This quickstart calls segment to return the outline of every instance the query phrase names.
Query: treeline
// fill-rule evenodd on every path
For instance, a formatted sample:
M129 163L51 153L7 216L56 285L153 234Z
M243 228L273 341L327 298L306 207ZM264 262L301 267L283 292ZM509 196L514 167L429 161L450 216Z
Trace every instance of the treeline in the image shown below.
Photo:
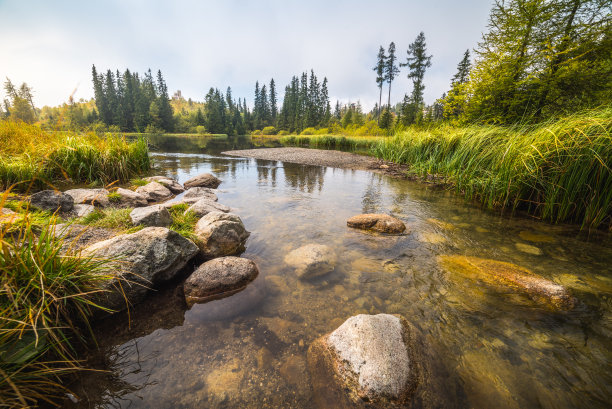
M29 123L33 123L37 118L40 111L34 106L32 88L25 83L22 83L20 87L16 87L8 77L4 84L4 88L7 98L5 98L0 106L0 119L6 119L8 118Z
M162 130L171 133L174 129L173 110L170 104L167 87L160 70L159 69L155 80L150 69L142 77L136 72L132 73L127 68L122 75L118 70L114 74L110 69L104 74L98 74L94 65L92 71L92 76L97 112L100 121L108 127L116 127L125 132L153 132Z

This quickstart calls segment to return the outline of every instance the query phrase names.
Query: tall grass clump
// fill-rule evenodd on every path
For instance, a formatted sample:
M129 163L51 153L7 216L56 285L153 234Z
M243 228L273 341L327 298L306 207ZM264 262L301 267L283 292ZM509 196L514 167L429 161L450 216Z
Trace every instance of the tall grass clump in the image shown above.
M374 148L375 155L386 160L409 165L415 174L441 174L469 199L477 199L489 208L506 207L522 209L547 221L558 222L564 221L581 223L583 227L612 226L612 108L609 107L580 114L552 122L528 126L504 127L475 125L463 127L441 126L430 130L408 129L387 140L380 141Z
M62 240L55 235L53 222L35 230L27 217L17 221L0 219L0 407L36 407L42 403L57 404L64 396L66 389L62 385L62 377L81 369L73 347L89 334L88 320L93 310L99 308L92 300L91 294L99 290L101 281L110 279L103 272L106 261L69 253L61 254ZM0 197L0 208L6 198L5 194Z
M371 136L372 137L354 136L330 135L329 134L321 135L302 135L297 136L293 135L281 136L279 140L282 145L287 146L297 146L330 149L339 149L351 151L360 151L369 152L381 139L381 137Z
M107 183L115 181L124 182L150 169L147 140L143 138L131 141L117 135L99 136L94 133L56 132L43 130L37 126L8 120L0 120L0 189L25 181L33 181L40 185L60 180L67 179L75 183L85 183L100 182Z

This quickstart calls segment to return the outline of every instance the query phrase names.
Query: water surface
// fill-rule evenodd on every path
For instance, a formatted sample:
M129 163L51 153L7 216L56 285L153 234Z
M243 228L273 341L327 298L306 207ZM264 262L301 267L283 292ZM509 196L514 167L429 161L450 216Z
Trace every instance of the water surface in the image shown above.
M255 260L261 275L244 291L230 297L187 309L182 299L179 282L153 296L131 313L113 317L98 328L101 353L91 362L110 373L84 376L78 390L82 408L263 408L312 408L311 386L305 354L312 340L338 327L347 318L358 313L400 313L421 330L446 375L447 403L467 408L605 408L612 395L611 349L612 321L612 242L606 233L579 234L574 226L556 226L521 217L511 218L483 210L441 190L373 173L222 156L220 151L252 147L248 138L216 138L156 137L154 158L158 171L183 181L201 172L211 172L224 181L218 191L219 202L231 207L252 233L243 256ZM469 255L514 263L568 287L581 303L572 312L555 312L522 294L452 275L439 267L435 257L449 254ZM309 243L324 243L336 249L339 263L334 271L316 281L301 281L283 259L289 251ZM402 219L411 231L403 236L375 236L346 228L346 219L357 213L384 212ZM522 245L536 246L543 254L529 254ZM532 242L534 234L545 242Z

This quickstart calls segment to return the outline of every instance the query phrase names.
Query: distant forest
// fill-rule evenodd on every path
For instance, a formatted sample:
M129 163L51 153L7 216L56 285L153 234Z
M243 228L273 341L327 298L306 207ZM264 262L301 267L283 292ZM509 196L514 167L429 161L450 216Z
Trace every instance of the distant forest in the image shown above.
M465 51L450 82L448 91L430 105L423 100L427 71L436 60L428 53L425 34L421 32L407 48L405 57L398 56L394 41L386 48L380 47L372 68L379 99L371 112L363 112L360 102L330 104L328 79L320 80L312 70L293 77L285 87L282 102L279 101L275 80L255 84L253 106L249 107L245 98L234 99L230 86L225 92L211 88L201 101L185 100L179 91L170 98L161 71L154 77L150 70L143 75L127 70L123 73L109 70L100 75L94 66L91 71L96 100L75 102L71 99L61 107L34 108L31 87L24 83L18 88L8 80L5 84L6 98L0 110L0 117L11 117L29 122L39 122L48 127L81 128L90 127L129 132L160 132L240 134L251 133L344 133L358 135L386 135L408 126L448 122L458 125L469 123L491 123L504 125L539 122L587 109L608 105L612 99L612 5L606 0L559 0L554 2L538 0L496 0L491 9L487 31L475 49ZM403 68L413 87L399 102L391 103L391 87Z

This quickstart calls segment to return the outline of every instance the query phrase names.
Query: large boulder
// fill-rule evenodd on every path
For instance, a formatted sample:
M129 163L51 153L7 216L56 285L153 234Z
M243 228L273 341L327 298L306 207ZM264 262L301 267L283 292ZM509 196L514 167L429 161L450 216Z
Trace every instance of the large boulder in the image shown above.
M220 180L211 174L207 173L204 173L193 177L187 180L184 184L185 188L198 187L205 187L215 189L221 184Z
M57 211L63 213L71 211L74 205L74 200L70 195L54 190L45 190L35 193L30 196L30 205L41 210L49 211L53 213Z
M245 243L250 234L246 229L240 218L234 214L214 211L209 213L201 218L197 223L195 227L195 233L199 240L199 245L202 253L205 257L212 258L237 254L243 251Z
M328 402L336 402L335 407L344 408L355 407L384 408L409 401L420 382L424 372L419 361L421 349L418 331L400 315L379 314L377 315L359 315L351 317L333 332L317 339L311 345L308 352L308 360L315 398L322 408Z
M113 278L102 283L101 289L106 291L98 296L96 301L104 307L114 310L120 310L126 308L126 301L133 304L142 301L149 289L158 287L165 282L173 279L198 252L198 248L194 243L175 232L163 227L147 227L135 233L120 235L104 241L99 242L85 249L83 253L100 258L107 258L113 260L106 267L106 273Z
M303 278L312 278L324 275L334 270L337 261L337 257L333 249L328 246L319 244L308 244L292 251L285 256L285 262L296 270L298 277Z
M154 181L161 184L170 190L174 194L179 194L185 191L184 187L179 183L175 180L169 177L163 176L153 176L151 177L147 177L143 179L150 182Z
M136 192L144 196L148 202L156 202L166 200L172 197L172 192L167 188L161 184L157 182L151 182L147 184L148 185L137 187Z
M120 195L119 202L120 207L129 208L134 208L147 206L148 202L147 197L142 194L128 189L122 188L117 188L116 193Z
M472 279L482 280L493 286L515 289L525 293L537 302L543 303L557 309L568 310L574 308L577 302L566 288L547 279L533 273L529 270L514 264L488 259L456 255L446 255L437 257L441 267L449 272L462 275Z
M130 213L130 217L133 225L138 225L162 227L167 227L172 223L172 219L170 213L165 207L158 205L154 205L152 206L134 208Z
M61 237L63 241L61 249L62 253L77 253L85 248L90 246L98 242L103 241L115 236L115 234L112 230L84 225L78 224L56 224L52 230L52 234L56 237ZM89 205L81 205L85 207Z
M217 258L206 262L195 270L184 283L184 292L186 301L188 305L205 302L226 297L242 290L252 281L257 277L259 271L256 265L253 261L248 259L230 256Z
M381 233L394 234L398 234L403 232L407 229L405 225L401 220L385 214L362 214L351 217L347 221L347 226L353 228L365 230L369 230Z
M109 191L107 189L98 189L73 189L63 192L69 195L73 198L75 204L86 204L93 205L97 207L107 207L111 204L108 198Z
M185 202L189 202L194 203L197 201L205 198L216 202L218 199L216 195L212 189L204 187L193 187L186 190L182 198Z
M217 211L218 212L229 213L231 209L229 207L211 200L207 198L204 198L199 200L190 206L184 213L191 212L201 217L202 217L211 212Z

